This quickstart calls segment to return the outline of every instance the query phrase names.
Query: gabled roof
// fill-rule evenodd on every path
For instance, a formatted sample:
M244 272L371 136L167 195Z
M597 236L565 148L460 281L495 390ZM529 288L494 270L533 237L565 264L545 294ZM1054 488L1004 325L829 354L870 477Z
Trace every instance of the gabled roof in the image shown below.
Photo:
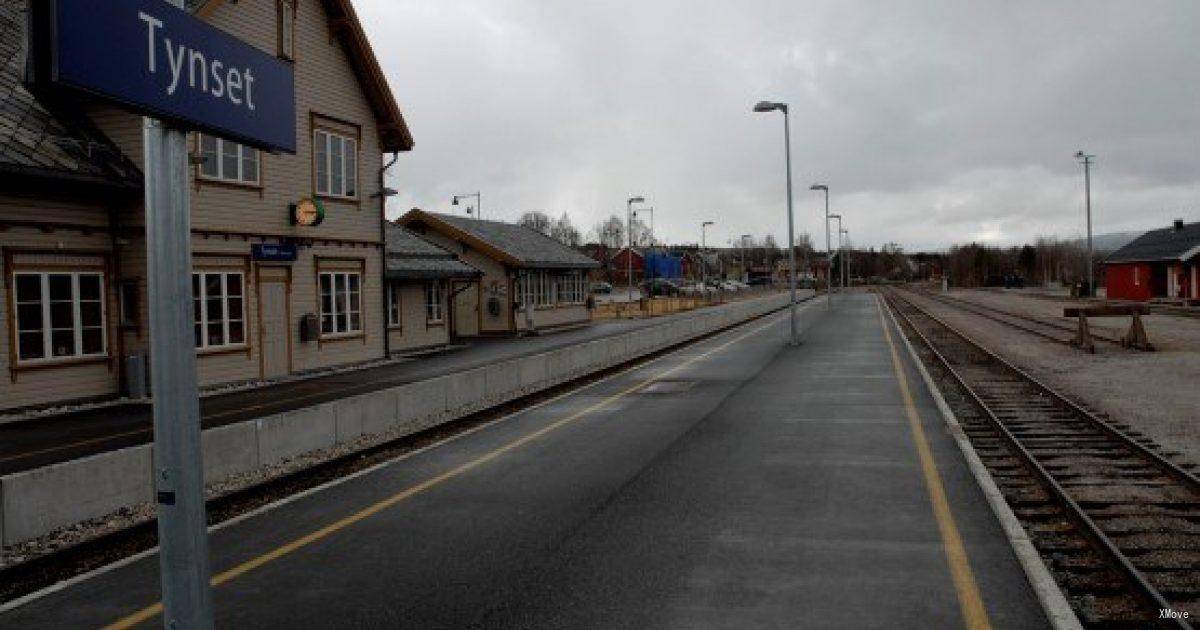
M1184 224L1180 230L1172 227L1149 231L1107 257L1105 263L1143 262L1187 260L1200 253L1200 223Z
M529 228L520 225L444 214L426 212L418 209L413 209L396 221L402 226L422 225L446 236L467 244L510 267L521 268L539 268L582 269L599 267L598 262L568 246Z
M414 144L412 136L380 65L350 0L319 0L326 10L331 26L331 32L343 45L376 118L380 134L381 148L384 152L412 150ZM226 0L186 0L186 8L200 17L204 17Z
M124 156L117 147L82 115L63 106L40 99L28 90L24 83L25 59L23 43L26 37L25 3L20 0L0 0L0 171L10 183L33 184L32 180L64 181L134 191L141 189L142 176L136 166Z
M481 275L480 271L459 260L450 252L428 241L398 225L389 222L385 224L386 244L386 277L394 279L423 279L473 277Z

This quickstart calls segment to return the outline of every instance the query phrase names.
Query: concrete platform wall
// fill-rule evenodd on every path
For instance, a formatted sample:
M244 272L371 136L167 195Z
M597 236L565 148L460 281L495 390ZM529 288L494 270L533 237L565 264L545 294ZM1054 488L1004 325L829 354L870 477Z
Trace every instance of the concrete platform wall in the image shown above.
M202 434L206 480L212 482L372 435L392 432L397 435L410 434L618 364L785 306L788 297L780 295L708 309L637 331L475 369L208 430ZM105 515L128 506L153 500L152 446L143 445L0 477L0 538L6 546L33 538L65 526Z

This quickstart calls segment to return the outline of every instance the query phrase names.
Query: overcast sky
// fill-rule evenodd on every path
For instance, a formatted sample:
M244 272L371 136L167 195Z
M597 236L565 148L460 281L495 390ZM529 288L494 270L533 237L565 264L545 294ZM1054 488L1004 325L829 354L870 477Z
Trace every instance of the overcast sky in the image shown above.
M1044 235L1077 236L1084 232L1082 169L1071 156L1081 148L1098 155L1092 178L1095 233L1163 227L1173 218L1200 219L1200 3L1195 0L1098 1L1058 0L756 1L356 0L356 6L415 137L415 150L402 156L389 183L401 192L388 205L391 218L414 206L446 213L452 194L482 190L484 218L514 220L526 209L568 214L585 234L608 213L624 213L625 198L643 194L655 208L656 232L670 242L698 242L701 221L714 220L708 243L720 245L743 234L786 236L782 117L749 111L758 99L790 102L797 229L823 241L822 198L807 189L812 182L829 183L833 212L843 212L854 243L865 246L895 241L912 251L972 240L1011 244Z

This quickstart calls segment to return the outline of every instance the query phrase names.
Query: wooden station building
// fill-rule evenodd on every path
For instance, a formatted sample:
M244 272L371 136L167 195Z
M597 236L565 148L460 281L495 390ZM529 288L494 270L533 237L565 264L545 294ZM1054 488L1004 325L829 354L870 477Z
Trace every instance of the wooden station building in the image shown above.
M269 154L216 137L192 133L191 209L196 350L200 385L265 379L382 358L390 344L425 344L390 333L385 308L384 155L411 150L413 139L349 0L189 0L186 9L214 26L295 66L297 154ZM142 117L111 105L79 98L65 103L32 93L25 87L25 0L0 0L0 249L3 278L0 291L0 360L6 373L0 381L0 410L119 395L129 378L127 357L148 353L146 254L142 184Z
M1186 300L1200 300L1200 223L1187 224L1178 219L1171 227L1149 231L1104 259L1107 298L1143 301L1159 298Z

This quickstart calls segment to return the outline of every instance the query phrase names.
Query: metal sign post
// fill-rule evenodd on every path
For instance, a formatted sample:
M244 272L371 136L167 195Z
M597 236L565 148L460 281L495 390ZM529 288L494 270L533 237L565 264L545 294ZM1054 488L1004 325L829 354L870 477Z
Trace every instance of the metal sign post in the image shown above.
M194 346L194 323L191 271L190 210L186 132L168 127L156 119L145 118L144 139L146 160L145 191L152 390L154 429L154 466L157 502L164 626L172 628L212 628L213 622L209 588L209 571L200 436L201 432Z
M186 132L151 118L144 118L145 175L145 197L154 435L154 466L158 515L160 574L165 628L207 629L214 627L210 590L199 405L196 371L191 263L190 207ZM181 8L184 0L165 0Z

